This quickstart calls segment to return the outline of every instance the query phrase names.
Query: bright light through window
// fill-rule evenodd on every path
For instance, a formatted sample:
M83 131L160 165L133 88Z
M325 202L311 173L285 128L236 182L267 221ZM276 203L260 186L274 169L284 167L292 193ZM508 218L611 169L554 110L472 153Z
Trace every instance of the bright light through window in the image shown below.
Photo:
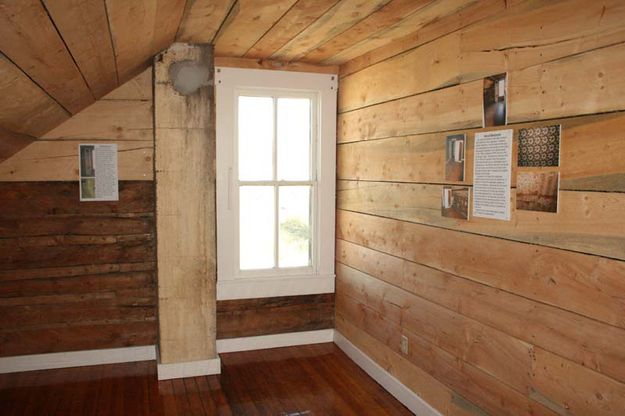
M315 99L309 95L290 94L286 96L275 95L267 96L238 95L238 135L237 139L238 155L239 221L239 266L241 270L258 270L282 268L299 268L312 266L313 228L313 214L312 209L316 185L315 179L313 146L315 111Z

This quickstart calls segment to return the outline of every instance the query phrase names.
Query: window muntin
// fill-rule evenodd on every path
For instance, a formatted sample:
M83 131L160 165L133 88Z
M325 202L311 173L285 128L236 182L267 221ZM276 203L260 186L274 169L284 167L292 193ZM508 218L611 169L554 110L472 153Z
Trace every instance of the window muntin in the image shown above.
M287 273L291 274L310 273L315 269L315 220L317 185L315 163L315 149L317 130L317 94L280 91L238 91L236 98L237 129L235 139L238 155L235 174L239 209L238 233L239 241L237 265L241 276Z

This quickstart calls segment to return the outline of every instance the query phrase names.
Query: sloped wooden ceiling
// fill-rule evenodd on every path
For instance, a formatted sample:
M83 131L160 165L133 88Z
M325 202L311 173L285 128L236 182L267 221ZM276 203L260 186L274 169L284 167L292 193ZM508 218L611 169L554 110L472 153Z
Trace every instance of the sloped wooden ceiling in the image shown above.
M0 162L6 158L128 80L148 66L153 56L175 41L214 44L217 57L237 57L334 65L340 64L416 31L430 23L452 15L479 7L480 0L0 0Z

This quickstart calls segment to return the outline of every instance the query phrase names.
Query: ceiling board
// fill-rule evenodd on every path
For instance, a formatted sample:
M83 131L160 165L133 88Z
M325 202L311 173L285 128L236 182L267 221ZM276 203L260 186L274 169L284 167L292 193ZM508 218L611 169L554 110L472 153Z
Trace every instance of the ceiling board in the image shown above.
M104 2L100 0L43 0L46 8L79 67L89 87L96 99L100 98L118 85L117 74L114 55ZM79 21L83 24L75 24Z
M211 43L225 18L235 2L235 0L187 0L186 6L181 24L178 30L177 41L181 42L196 43Z
M0 126L6 130L37 137L69 118L69 114L33 82L18 68L0 53Z
M391 0L372 0L368 1L358 0L342 0L333 7L307 28L272 55L273 59L288 61L296 60L310 52L313 49L345 31L364 18L382 7Z
M505 10L507 0L438 0L438 1L403 20L397 25L371 39L367 39L325 61L324 64L341 63L340 74L343 77L412 48L416 47L472 24L480 20L497 14ZM452 6L453 13L447 14L450 6ZM453 8L454 5L461 8L457 9Z
M215 40L215 53L219 56L224 56L241 57L294 5L296 0L238 0L226 18Z
M106 0L106 3L114 46L120 84L126 82L146 68L151 62L153 56L171 45L174 41L185 7L185 0Z
M40 0L22 0L16 1L2 2L0 9L0 50L71 113L76 113L95 100L81 74L47 14Z
M252 58L265 58L271 55L287 43L314 22L327 11L331 7L336 4L339 0L300 0L245 54L245 57Z
M373 13L344 32L320 46L314 49L301 59L311 62L321 62L339 53L345 49L367 38L375 38L377 34L397 24L403 19L412 14L417 14L417 11L425 6L434 2L434 0L392 0L377 12Z

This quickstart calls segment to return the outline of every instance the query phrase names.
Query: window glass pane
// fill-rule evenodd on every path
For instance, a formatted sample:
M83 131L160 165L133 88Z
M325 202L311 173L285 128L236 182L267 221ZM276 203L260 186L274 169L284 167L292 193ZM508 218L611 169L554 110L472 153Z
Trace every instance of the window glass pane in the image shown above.
M310 180L311 138L311 119L310 115L311 107L311 100L304 98L279 98L277 101L277 143L278 163L277 167L279 180Z
M240 265L240 270L265 269L274 267L275 240L274 187L270 186L241 186L240 191Z
M273 97L252 97L240 96L238 100L238 134L239 174L239 180L273 180Z
M310 202L311 186L281 186L279 192L279 267L304 267L311 265L311 233Z

